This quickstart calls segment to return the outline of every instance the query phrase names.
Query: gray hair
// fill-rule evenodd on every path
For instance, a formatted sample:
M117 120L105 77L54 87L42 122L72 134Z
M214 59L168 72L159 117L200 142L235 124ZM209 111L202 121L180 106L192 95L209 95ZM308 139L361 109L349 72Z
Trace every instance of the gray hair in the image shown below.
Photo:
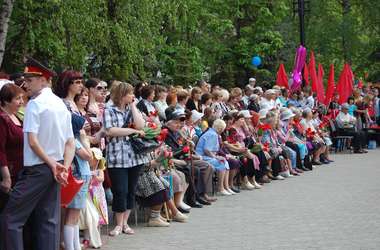
M217 131L222 131L226 128L226 124L224 120L220 119L216 119L213 123L212 127Z

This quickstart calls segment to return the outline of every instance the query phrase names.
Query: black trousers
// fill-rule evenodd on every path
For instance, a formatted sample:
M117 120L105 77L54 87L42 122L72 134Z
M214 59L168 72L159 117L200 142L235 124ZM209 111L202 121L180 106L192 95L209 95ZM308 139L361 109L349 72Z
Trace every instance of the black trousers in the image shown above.
M111 185L111 189L113 196L112 208L113 212L121 213L133 208L135 204L135 197L138 179L143 165L139 165L131 168L108 168L108 171L112 186Z
M268 170L268 166L269 164L264 152L262 151L258 151L260 152L254 153L258 158L260 162L259 168L260 167L258 171L256 170L255 176L258 178L262 178L263 176L267 174Z
M33 249L46 250L59 249L60 233L60 185L56 182L50 169L46 164L28 167L24 167L21 171L17 182L10 194L9 199L2 212L1 219L1 234L6 236L0 242L2 250L23 250L23 229L29 217L32 216L33 225Z
M281 171L281 165L280 156L275 157L277 158L272 159L272 165L271 163L272 172L273 176L278 176L278 175Z
M255 176L255 171L254 164L252 159L247 159L247 161L246 163L242 162L240 169L240 175L243 177L248 176L246 177L251 177Z
M362 131L355 131L355 129L351 128L341 128L338 130L338 134L344 136L353 136L353 144L354 150L359 150L363 148L366 144L366 134Z

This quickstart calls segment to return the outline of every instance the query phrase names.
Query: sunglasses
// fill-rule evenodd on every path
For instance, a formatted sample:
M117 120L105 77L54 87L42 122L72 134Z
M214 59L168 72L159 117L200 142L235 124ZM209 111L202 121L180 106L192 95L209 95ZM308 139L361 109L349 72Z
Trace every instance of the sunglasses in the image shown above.
M96 90L103 91L107 90L105 89L107 88L102 86L98 86L97 85Z

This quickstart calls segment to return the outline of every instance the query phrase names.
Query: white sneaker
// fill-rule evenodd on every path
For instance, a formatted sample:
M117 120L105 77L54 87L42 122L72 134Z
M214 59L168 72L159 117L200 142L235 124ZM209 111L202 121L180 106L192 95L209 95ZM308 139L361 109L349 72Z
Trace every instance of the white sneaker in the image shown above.
M232 195L236 195L236 193L230 189L229 188L225 189Z
M287 178L291 177L290 173L287 169L287 171L282 172L278 175L280 175L285 178Z
M190 206L183 202L181 202L180 207L185 210L189 210L192 208Z
M242 189L247 190L253 190L255 188L248 180L247 182L242 184Z
M285 178L280 175L276 175L278 176L274 177L276 180L284 180Z
M233 195L226 190L223 190L218 193L220 196L228 196Z

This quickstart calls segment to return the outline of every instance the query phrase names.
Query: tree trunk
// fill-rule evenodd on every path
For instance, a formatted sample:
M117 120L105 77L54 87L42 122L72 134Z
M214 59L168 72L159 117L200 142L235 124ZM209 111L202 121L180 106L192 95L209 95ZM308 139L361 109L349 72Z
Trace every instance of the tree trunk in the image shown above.
M349 48L349 44L348 40L346 36L347 31L349 27L347 22L348 16L350 12L350 1L348 0L342 0L342 4L343 16L342 20L343 24L342 23L343 28L342 29L342 43L343 55L345 62L349 62L350 64Z
M3 3L1 7L0 18L0 66L2 63L5 50L6 40L8 29L8 25L12 12L13 7L15 0L3 0Z

